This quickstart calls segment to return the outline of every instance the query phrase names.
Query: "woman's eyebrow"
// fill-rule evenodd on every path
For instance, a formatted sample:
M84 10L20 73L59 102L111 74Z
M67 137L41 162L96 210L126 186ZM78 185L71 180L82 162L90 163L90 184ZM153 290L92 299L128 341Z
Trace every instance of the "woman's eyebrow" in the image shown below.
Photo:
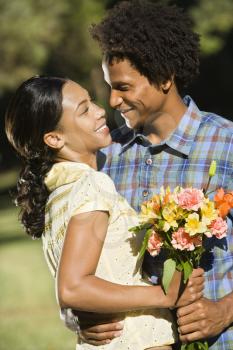
M84 99L80 102L78 104L76 108L76 112L78 110L81 105L88 102L88 99L86 98Z

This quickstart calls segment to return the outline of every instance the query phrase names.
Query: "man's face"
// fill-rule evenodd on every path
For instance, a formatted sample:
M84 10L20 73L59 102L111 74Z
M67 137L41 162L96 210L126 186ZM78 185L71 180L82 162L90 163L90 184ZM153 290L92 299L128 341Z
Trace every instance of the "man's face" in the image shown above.
M127 125L131 128L138 129L151 123L165 112L164 107L166 99L166 95L162 90L162 89L151 84L146 77L140 74L139 71L134 68L127 59L118 62L115 60L110 64L103 62L103 68L105 80L111 87L110 102L111 107L119 111L125 120Z

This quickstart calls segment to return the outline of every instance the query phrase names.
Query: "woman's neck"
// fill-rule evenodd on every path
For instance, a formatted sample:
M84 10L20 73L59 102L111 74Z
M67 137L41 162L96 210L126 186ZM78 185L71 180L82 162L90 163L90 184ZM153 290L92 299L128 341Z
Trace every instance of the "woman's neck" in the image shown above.
M97 170L97 154L95 153L88 153L86 154L58 154L58 156L56 158L56 162L63 162L67 161L72 162L83 163L88 165L92 168L96 170Z

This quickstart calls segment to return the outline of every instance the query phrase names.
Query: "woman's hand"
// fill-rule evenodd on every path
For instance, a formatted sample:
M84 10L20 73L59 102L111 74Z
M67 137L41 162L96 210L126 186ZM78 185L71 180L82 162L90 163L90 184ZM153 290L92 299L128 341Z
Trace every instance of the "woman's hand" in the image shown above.
M204 284L204 270L200 268L196 268L198 269L194 269L181 295L177 301L175 306L178 307L185 306L190 304L197 300L198 300L203 296Z

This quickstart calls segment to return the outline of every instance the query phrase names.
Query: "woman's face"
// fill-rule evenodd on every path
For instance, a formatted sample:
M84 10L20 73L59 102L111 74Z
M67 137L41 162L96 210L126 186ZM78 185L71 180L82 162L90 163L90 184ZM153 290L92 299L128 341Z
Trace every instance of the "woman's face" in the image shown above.
M100 149L107 146L111 143L111 138L109 130L106 124L105 110L92 102L88 93L86 90L76 83L72 81L68 81L64 86L62 91L63 99L62 103L63 111L59 126L60 129L63 135L65 148L70 150L68 151L76 152L79 154L86 154L95 152Z

